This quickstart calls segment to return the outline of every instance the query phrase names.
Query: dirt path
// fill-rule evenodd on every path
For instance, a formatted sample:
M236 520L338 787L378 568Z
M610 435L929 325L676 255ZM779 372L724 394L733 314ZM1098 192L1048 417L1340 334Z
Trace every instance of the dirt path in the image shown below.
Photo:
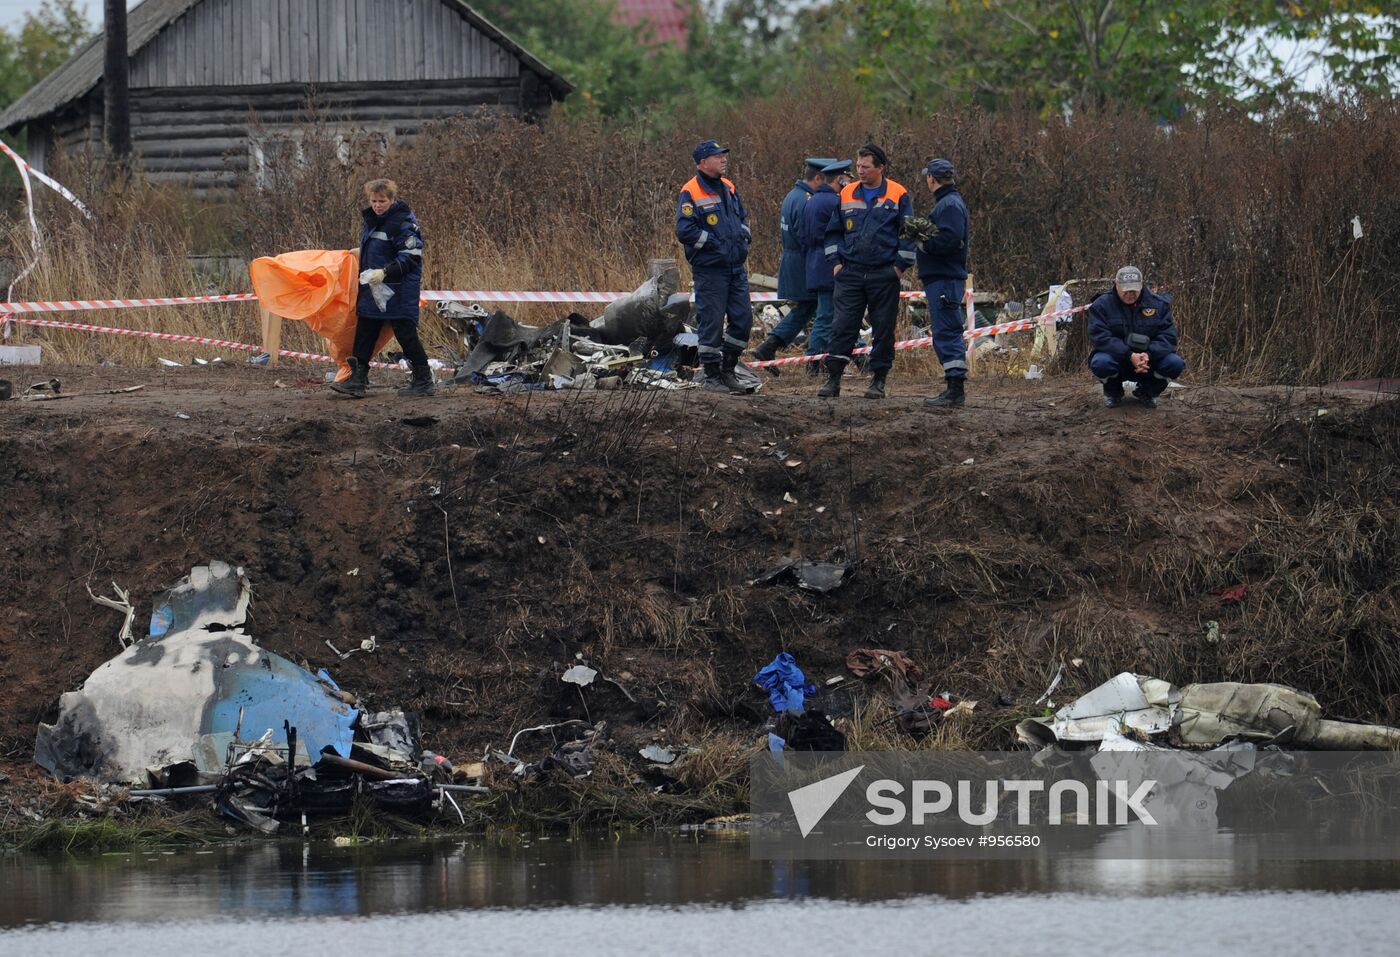
M262 645L330 672L373 705L398 703L422 713L428 745L450 754L474 751L524 725L566 717L610 718L625 738L692 739L709 729L756 730L768 706L748 678L783 648L819 679L841 673L848 650L870 645L908 650L948 690L980 701L986 714L1033 700L1061 661L1081 660L1066 680L1065 697L1128 668L1174 680L1272 679L1315 691L1329 714L1395 722L1400 715L1396 546L1400 541L1397 404L1353 392L1202 387L1173 390L1160 409L1103 409L1092 381L975 382L964 411L932 415L918 406L932 384L895 380L888 401L815 399L815 381L789 373L752 399L688 392L483 395L459 388L418 403L379 393L362 402L333 399L305 368L53 369L67 393L145 385L136 393L0 406L0 762L28 762L36 723L52 714L58 697L117 651L119 616L87 599L116 581L138 600L138 625L148 620L152 595L211 557L245 565L256 590L251 631ZM748 583L777 560L795 555L859 562L852 583L828 596ZM619 682L580 695L557 677L579 654ZM380 650L339 661L324 642L348 648L374 634ZM1245 602L1223 606L1213 590L1246 583ZM986 746L1007 746L990 721ZM1219 621L1221 640L1207 641L1207 621Z

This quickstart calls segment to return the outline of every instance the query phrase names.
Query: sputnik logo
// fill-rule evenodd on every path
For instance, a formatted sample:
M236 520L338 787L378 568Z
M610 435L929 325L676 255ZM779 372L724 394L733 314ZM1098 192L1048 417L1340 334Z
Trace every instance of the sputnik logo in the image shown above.
M787 794L803 839L806 838L864 768L863 765L791 791Z

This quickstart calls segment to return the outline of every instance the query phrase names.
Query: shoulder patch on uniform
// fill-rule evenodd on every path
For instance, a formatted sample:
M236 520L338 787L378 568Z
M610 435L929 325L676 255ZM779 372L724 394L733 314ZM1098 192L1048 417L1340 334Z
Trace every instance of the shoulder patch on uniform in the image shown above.
M845 225L846 230L850 231L854 229L854 218L847 218Z
M1142 313L1144 317L1150 317L1155 316L1157 310L1154 308L1148 308L1144 309Z
M694 215L695 209L694 204L687 202L680 207L680 212L682 216L687 217Z
M719 218L717 214L711 213L706 218L706 223L711 226L717 225L719 221Z
M405 240L405 247L411 249L418 247L420 244L420 239L416 233L410 233Z

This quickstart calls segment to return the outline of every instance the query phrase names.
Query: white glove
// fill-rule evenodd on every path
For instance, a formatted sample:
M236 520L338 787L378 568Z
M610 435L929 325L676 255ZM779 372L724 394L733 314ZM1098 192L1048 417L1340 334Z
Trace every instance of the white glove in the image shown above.
M385 269L369 269L363 271L359 277L360 283L374 286L383 284L385 280Z

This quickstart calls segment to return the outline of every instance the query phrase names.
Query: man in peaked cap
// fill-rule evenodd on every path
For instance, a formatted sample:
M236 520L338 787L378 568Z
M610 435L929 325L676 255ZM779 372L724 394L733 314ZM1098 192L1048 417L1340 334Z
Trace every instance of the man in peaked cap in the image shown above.
M1124 381L1134 381L1136 401L1148 408L1156 408L1156 399L1185 369L1185 362L1177 352L1178 333L1171 312L1171 298L1163 293L1154 293L1144 282L1142 271L1133 265L1118 269L1113 289L1096 298L1088 309L1088 336L1093 350L1089 362L1091 371L1102 382L1105 406L1116 408L1124 397Z
M746 263L752 237L746 211L733 183L726 178L729 150L711 139L700 142L692 152L697 174L681 187L677 200L675 233L692 268L699 349L707 389L742 394L750 391L734 374L740 356L747 347L753 320Z
M772 360L779 350L791 344L814 317L817 305L817 295L807 288L805 280L805 256L800 237L804 208L824 180L823 169L836 161L832 158L810 157L805 160L802 177L796 181L782 203L780 218L780 232L782 252L778 277L778 298L791 304L790 310L780 323L771 330L764 340L753 352L755 359Z

